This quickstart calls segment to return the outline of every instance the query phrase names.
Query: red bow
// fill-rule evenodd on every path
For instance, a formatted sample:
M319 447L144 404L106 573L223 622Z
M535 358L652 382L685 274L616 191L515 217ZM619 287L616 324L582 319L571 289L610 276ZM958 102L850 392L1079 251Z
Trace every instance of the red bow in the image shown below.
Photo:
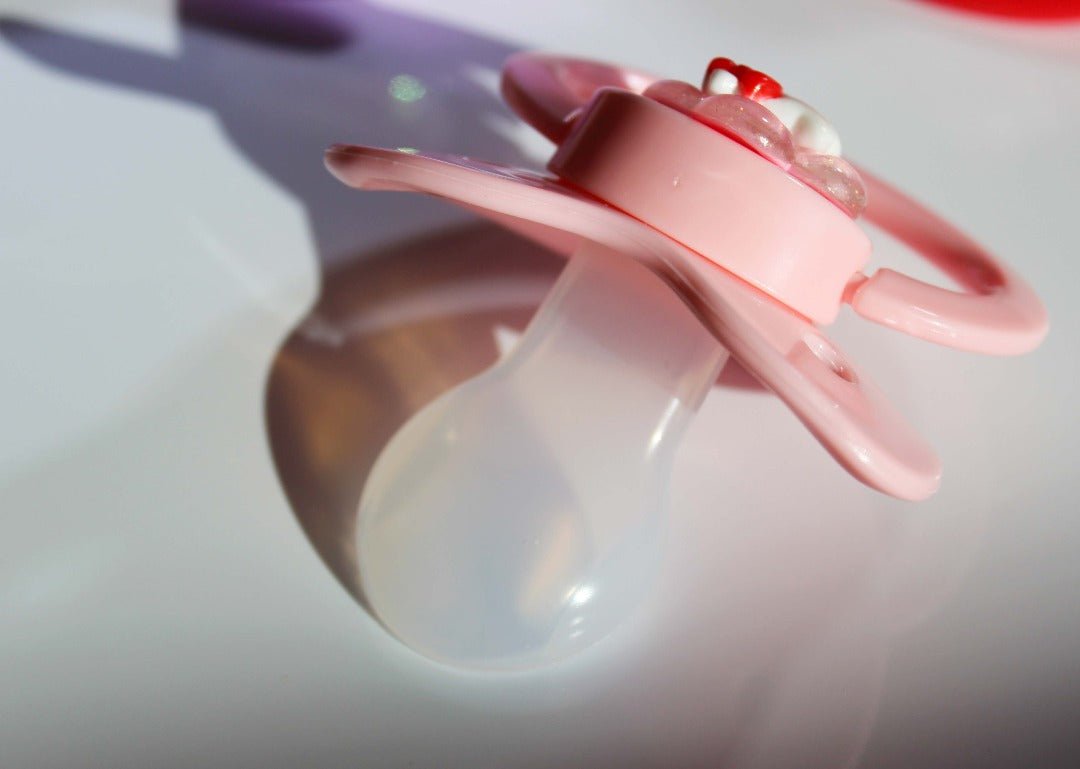
M745 65L737 64L730 58L716 57L709 63L703 81L702 90L707 92L708 83L713 73L719 70L727 71L737 78L739 85L739 95L756 100L772 98L777 98L783 95L783 89L780 83L766 74L753 69Z

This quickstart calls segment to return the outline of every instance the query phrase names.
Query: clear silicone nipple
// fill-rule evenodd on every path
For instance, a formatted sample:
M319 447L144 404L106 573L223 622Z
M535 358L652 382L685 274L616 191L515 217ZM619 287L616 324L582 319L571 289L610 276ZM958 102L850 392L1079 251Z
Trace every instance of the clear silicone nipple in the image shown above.
M586 244L571 260L513 352L492 369L439 398L414 416L389 442L372 470L359 507L358 542L362 590L376 616L402 642L426 656L460 666L511 669L537 667L572 653L607 635L645 594L660 551L664 504L673 451L728 354L659 278L629 258Z

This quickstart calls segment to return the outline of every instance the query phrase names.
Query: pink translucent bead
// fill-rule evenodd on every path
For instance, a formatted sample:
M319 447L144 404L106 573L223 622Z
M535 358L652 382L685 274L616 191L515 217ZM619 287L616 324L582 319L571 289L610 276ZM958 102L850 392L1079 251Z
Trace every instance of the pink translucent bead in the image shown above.
M790 133L779 117L757 102L738 95L715 95L703 99L693 111L692 115L700 121L739 141L782 168L787 170L794 161L795 150Z
M790 171L794 176L804 182L835 203L853 218L858 217L866 207L867 201L865 187L861 178L853 166L840 156L809 153L799 153Z
M650 85L644 92L644 96L651 98L670 107L685 113L691 112L704 97L703 92L691 84L675 80L661 80Z

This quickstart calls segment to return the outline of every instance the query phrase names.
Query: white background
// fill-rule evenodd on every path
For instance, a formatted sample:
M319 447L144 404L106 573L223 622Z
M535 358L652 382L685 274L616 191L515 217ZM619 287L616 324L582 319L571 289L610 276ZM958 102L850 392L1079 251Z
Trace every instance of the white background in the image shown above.
M343 36L336 48L297 50L222 31L211 3L0 0L0 748L0 767L36 767L940 766L1045 767L1080 764L1080 521L1076 211L1080 170L1080 28L1013 27L954 15L912 2L487 2L317 3ZM363 475L333 463L374 454L396 424L438 392L493 361L560 266L437 202L349 192L322 171L320 149L334 141L417 147L521 164L541 163L547 148L500 108L491 90L501 58L521 47L556 49L695 81L710 56L725 54L771 73L837 124L849 155L927 201L1015 264L1050 308L1052 331L1042 349L1021 359L984 358L930 346L842 316L833 333L939 450L946 470L941 493L919 506L892 501L859 485L837 467L778 401L754 390L720 385L710 395L676 459L667 563L649 604L607 641L545 672L508 676L459 673L427 662L388 637L332 575L313 495L334 494L336 509L354 504ZM366 325L416 286L453 308L446 317ZM414 74L428 89L417 106L393 104L385 85L394 74ZM877 260L920 269L903 250L880 238ZM300 456L299 480L278 470ZM326 434L359 443L341 450Z

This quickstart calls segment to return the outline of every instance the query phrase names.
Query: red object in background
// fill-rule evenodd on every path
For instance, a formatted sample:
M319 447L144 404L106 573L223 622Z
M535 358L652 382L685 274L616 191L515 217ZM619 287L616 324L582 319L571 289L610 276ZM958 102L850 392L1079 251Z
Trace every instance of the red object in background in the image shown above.
M1047 21L1080 19L1080 0L922 0L970 12L1023 20Z

